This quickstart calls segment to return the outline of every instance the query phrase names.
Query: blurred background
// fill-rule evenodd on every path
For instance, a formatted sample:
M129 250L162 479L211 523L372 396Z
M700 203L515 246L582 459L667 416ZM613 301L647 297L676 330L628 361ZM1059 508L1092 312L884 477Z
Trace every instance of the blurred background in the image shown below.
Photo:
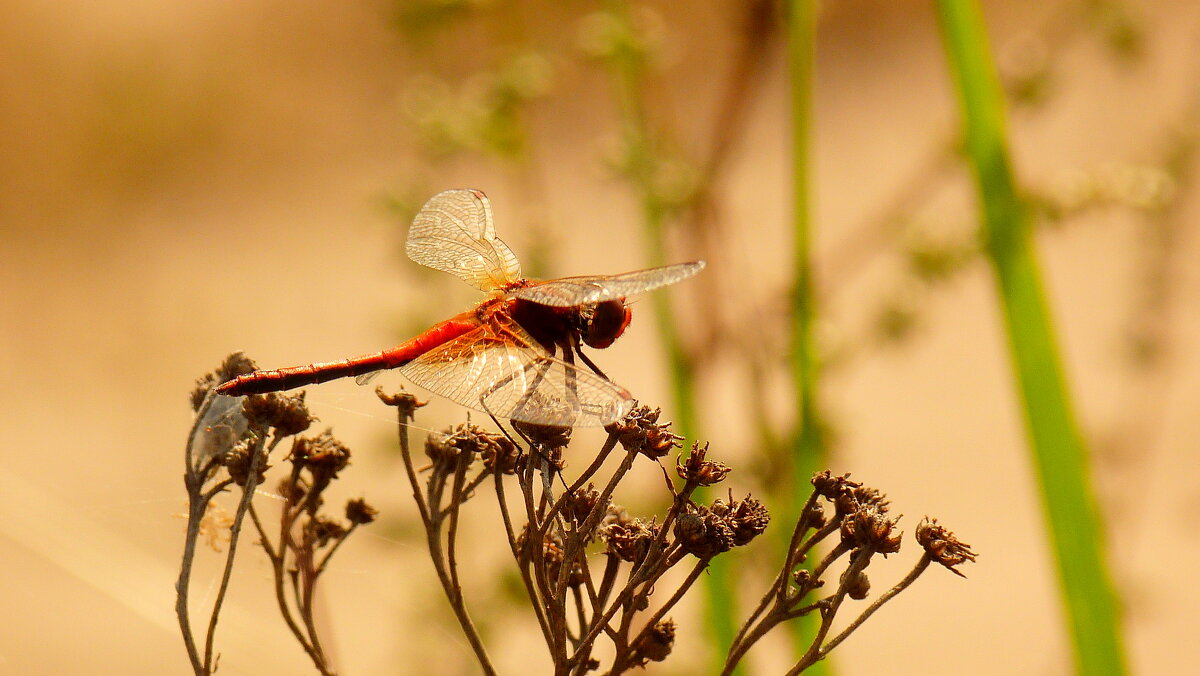
M491 196L498 230L534 276L625 272L665 260L708 259L703 275L667 291L695 369L696 432L736 470L727 484L763 497L782 524L788 500L768 485L793 422L786 335L792 277L787 79L782 29L773 3L565 2L482 0L101 3L4 0L0 37L0 417L5 457L0 476L0 673L189 673L172 608L184 528L183 454L192 382L237 348L271 368L375 352L480 300L471 288L405 260L402 243L411 214L436 191L473 186ZM924 513L938 517L981 554L965 580L932 570L835 652L839 674L909 674L947 668L970 674L1065 674L1072 663L990 269L978 253L974 191L956 149L958 111L929 2L826 2L819 16L814 125L815 262L829 466L888 492L909 531ZM1188 572L1200 563L1190 518L1200 506L1195 440L1200 437L1200 283L1194 146L1200 122L1200 5L1182 0L1143 2L985 2L989 31L1008 90L1015 171L1036 209L1046 286L1078 415L1089 443L1134 672L1173 673L1200 660L1193 628L1200 587ZM395 421L369 389L341 381L309 389L313 410L356 454L336 490L372 501L384 514L341 550L318 601L340 673L473 674L473 661L434 581L395 450ZM218 635L222 673L310 673L311 665L279 621L262 552L243 547ZM538 632L526 622L485 504L472 505L468 597L503 673L540 673ZM594 359L640 399L675 417L658 327L646 301L625 338ZM696 603L681 607L675 655L651 673L694 674L705 664L706 635ZM662 510L661 476L648 467L617 498L636 514ZM417 420L432 428L463 421L463 410L437 400ZM218 554L202 550L196 598L211 598ZM757 673L780 673L782 641L752 654ZM916 555L910 550L873 574L877 588L902 575ZM748 600L765 557L737 550ZM598 431L575 442L594 449Z

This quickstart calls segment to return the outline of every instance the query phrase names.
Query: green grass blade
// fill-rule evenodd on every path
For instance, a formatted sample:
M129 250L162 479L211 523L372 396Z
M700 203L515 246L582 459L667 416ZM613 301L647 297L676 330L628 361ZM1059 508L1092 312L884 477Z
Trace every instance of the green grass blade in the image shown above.
M1017 194L1006 151L1003 103L998 78L989 54L981 11L974 0L938 0L941 28L965 123L966 148L975 173L983 213L986 248L995 272L1015 375L1023 401L1023 412L1038 474L1073 641L1077 673L1093 676L1125 674L1126 667L1119 627L1117 599L1105 566L1099 513L1091 488L1085 446L1076 424L1058 356L1056 340L1041 286L1040 274L1030 234L1030 213Z
M656 149L655 140L647 122L641 89L645 81L645 64L641 55L633 51L620 50L609 60L622 134L628 156L630 179L638 193L649 250L648 265L665 265L665 230L667 209L654 189L653 183ZM684 349L668 294L657 293L650 296L668 366L672 405L669 417L674 422L673 431L690 439L698 439L701 433L693 384L695 370ZM704 616L710 650L708 671L719 673L735 632L735 581L726 558L716 558L703 578L704 598ZM630 7L626 0L609 0L605 5L608 12L623 25L632 26Z
M794 286L792 292L791 358L793 386L798 406L798 432L795 437L790 465L792 474L789 511L790 518L781 522L794 522L808 497L809 479L824 465L825 447L818 403L818 383L819 369L814 340L813 329L816 313L811 271L811 242L812 238L810 176L812 101L817 9L815 0L789 0L787 19L787 50L790 79L792 154L792 217L794 269ZM789 623L795 653L800 656L807 650L818 631L820 619L815 612ZM833 673L829 661L822 661L807 670L808 674L821 675ZM786 549L790 528L780 527L776 530L783 540L780 547Z

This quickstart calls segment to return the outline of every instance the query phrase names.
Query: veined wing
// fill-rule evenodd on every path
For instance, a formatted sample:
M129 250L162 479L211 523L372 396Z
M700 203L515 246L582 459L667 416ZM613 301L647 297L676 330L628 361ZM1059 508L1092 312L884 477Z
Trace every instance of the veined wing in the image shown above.
M604 275L569 277L535 283L529 287L513 290L510 296L549 306L568 307L626 297L678 282L695 275L705 267L705 261L693 261L615 275Z
M496 237L489 199L479 190L459 189L441 192L429 199L416 216L407 236L406 253L414 262L455 275L475 287L487 291L497 289L522 278L520 265L516 256L503 241Z
M623 388L590 372L553 357L511 319L498 318L429 352L401 368L400 372L415 384L467 407L503 418L537 424L561 426L602 426L619 419L632 408L632 396Z

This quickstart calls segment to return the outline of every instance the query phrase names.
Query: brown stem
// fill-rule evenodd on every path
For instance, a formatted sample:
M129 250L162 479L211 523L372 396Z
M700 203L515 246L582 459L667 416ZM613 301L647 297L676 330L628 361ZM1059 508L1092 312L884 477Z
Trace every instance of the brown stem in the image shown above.
M458 621L473 650L483 672L489 676L495 676L496 672L480 636L469 615L463 602L461 590L454 587L446 570L439 535L440 528L431 518L431 510L436 509L436 505L425 505L422 500L419 484L412 461L408 433L411 410L397 406L399 425L399 436L403 460L425 528L427 544L436 573Z

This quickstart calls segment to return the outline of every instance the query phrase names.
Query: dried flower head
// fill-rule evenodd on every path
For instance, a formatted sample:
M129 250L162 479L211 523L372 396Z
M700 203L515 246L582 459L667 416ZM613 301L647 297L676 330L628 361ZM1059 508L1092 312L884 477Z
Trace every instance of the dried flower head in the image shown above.
M644 666L651 661L661 662L669 656L672 650L676 632L676 624L669 618L658 622L651 628L640 635L631 647L632 661L639 666Z
M348 501L346 505L345 512L346 517L351 524L358 525L363 525L371 523L375 520L378 514L378 510L371 506L363 498L356 498Z
M718 499L712 508L701 506L682 513L677 517L674 529L675 537L685 551L699 558L704 559L729 550L734 546L735 534L732 522L728 515L728 506Z
M862 507L843 520L841 526L841 535L843 543L855 549L865 549L885 555L899 551L902 533L894 528L898 520L888 517L877 505L868 505Z
M612 523L607 525L600 530L600 536L608 545L607 550L609 554L615 556L624 561L634 563L639 561L645 556L650 544L658 534L659 527L655 522L644 523L639 519L635 518L623 523Z
M635 451L654 459L663 457L673 449L678 448L683 437L669 431L670 422L659 424L658 420L661 414L661 408L652 410L645 406L635 406L623 419L604 427L611 434L616 434L622 446L628 451Z
M378 387L374 390L376 395L385 405L395 407L399 410L401 417L408 419L412 418L417 408L425 406L428 402L422 402L417 399L415 395L405 391L401 391L394 394L388 394L383 391L382 387Z
M937 523L937 520L926 517L918 524L915 534L916 538L930 558L961 577L966 576L954 567L969 561L974 563L977 555L971 550L969 545L958 540L952 532Z
M308 411L305 401L305 393L303 391L294 395L275 393L247 396L243 403L243 414L253 427L266 428L274 428L276 435L281 437L298 434L306 430L317 419Z
M710 486L723 481L731 470L729 466L719 462L706 460L705 457L709 447L707 442L702 447L696 442L685 460L678 461L676 468L678 475L686 481L689 486Z

